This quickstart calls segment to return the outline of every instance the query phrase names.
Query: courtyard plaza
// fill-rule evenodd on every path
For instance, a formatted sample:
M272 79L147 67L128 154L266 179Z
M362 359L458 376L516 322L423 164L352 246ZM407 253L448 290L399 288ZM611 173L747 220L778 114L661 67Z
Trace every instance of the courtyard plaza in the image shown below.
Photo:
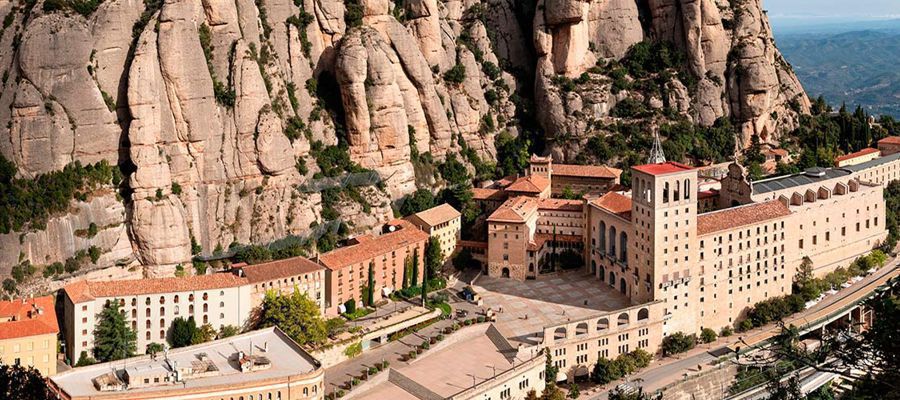
M498 330L511 341L533 346L541 342L545 326L583 318L628 307L632 305L627 297L590 274L579 270L558 272L540 276L535 280L519 281L507 278L480 276L472 287L483 300L483 308L494 310Z

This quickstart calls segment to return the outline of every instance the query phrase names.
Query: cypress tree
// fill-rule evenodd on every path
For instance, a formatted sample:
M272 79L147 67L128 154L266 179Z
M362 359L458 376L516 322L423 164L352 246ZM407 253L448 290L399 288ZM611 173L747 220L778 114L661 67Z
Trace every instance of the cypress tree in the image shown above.
M368 306L374 307L374 293L375 289L374 284L374 262L370 261L368 275L368 289L367 298Z
M404 262L404 267L402 279L402 289L407 289L409 285L409 270L411 266L411 261L409 257L410 256L407 256Z
M412 269L410 286L418 286L418 249L415 249L413 254L412 265Z

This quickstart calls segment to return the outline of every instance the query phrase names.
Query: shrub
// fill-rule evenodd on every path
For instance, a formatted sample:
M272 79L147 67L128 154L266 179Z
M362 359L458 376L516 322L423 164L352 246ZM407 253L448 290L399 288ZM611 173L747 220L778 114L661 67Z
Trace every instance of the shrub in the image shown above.
M703 328L700 337L704 344L705 343L709 343L713 342L717 339L717 335L715 331L709 328Z
M482 65L482 70L485 74L490 80L495 80L500 77L501 73L500 69L497 65L490 61L485 61Z
M728 337L732 335L733 335L734 332L732 327L731 326L727 326L721 329L720 336L724 337Z
M465 67L461 64L457 64L447 71L444 75L444 80L449 83L454 84L460 84L465 81L466 75L466 71Z
M664 338L662 344L663 355L671 355L685 352L693 349L697 341L696 335L687 335L682 332L677 332Z

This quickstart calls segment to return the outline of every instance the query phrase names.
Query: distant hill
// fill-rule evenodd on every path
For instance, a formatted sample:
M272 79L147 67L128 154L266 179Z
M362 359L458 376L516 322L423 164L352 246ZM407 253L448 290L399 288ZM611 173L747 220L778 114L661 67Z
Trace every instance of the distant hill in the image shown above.
M872 114L888 114L900 119L900 30L881 27L877 29L836 33L796 33L784 34L777 37L778 46L787 60L791 63L806 92L812 97L823 95L829 103L837 105L843 102L850 104L860 104Z

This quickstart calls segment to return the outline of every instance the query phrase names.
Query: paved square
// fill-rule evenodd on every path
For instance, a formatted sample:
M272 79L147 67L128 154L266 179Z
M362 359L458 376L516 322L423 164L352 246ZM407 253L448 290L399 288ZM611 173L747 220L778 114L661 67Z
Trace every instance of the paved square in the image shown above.
M497 312L497 328L512 341L516 341L531 345L541 341L544 326L582 318L631 306L629 299L594 276L580 271L558 273L523 282L505 278L481 276L476 283L475 289L483 298L485 308L491 308Z

